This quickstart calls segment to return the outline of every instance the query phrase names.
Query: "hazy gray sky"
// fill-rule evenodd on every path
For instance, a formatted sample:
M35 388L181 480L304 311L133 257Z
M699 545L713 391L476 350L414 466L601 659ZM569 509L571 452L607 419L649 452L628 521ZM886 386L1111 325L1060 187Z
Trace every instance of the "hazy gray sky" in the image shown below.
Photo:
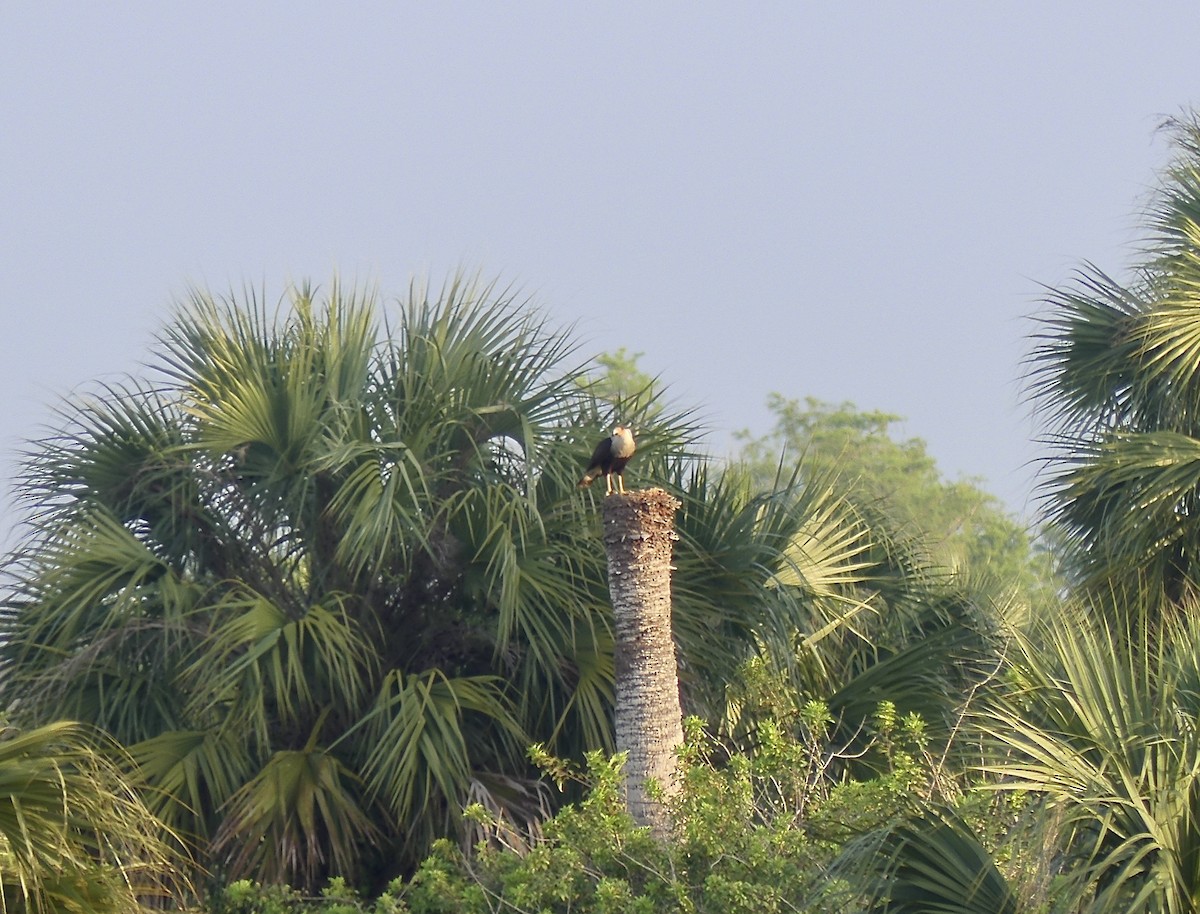
M223 291L248 281L278 296L288 280L357 278L399 295L414 275L440 279L460 265L522 284L561 323L576 321L591 353L626 347L709 419L713 451L726 453L734 428L767 429L766 394L844 401L908 416L903 432L924 438L947 474L979 476L1016 511L1027 506L1037 449L1019 381L1039 283L1060 284L1083 259L1119 273L1137 236L1136 214L1168 153L1157 124L1200 98L1200 6L1193 2L783 3L379 3L56 3L0 4L0 451L0 473L11 478L14 454L49 421L59 396L139 369L155 332L191 283Z

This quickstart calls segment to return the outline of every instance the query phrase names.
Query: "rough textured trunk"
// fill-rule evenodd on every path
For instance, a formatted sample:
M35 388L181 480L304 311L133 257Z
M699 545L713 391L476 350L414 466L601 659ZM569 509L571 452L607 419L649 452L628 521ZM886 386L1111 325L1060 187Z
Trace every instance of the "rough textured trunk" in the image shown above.
M683 741L675 648L672 636L670 578L675 513L681 503L660 488L606 497L603 502L604 539L615 622L615 736L617 751L627 751L626 782L627 807L637 823L651 826L658 835L666 832L670 825L664 804L650 796L645 782L652 779L668 797L676 791L676 749Z

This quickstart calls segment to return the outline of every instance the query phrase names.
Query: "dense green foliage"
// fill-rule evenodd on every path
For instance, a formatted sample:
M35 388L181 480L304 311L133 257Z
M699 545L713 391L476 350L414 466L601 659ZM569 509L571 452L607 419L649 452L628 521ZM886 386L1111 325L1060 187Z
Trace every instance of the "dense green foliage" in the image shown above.
M443 840L410 880L397 882L373 902L359 901L342 885L310 903L312 912L410 912L414 914L483 914L501 910L594 914L692 912L696 914L766 914L796 910L798 900L809 899L805 911L840 912L854 894L847 885L825 883L822 876L847 838L893 820L928 786L930 775L921 721L913 716L900 721L888 707L880 708L880 735L871 750L879 772L858 781L834 775L839 749L832 741L828 708L813 701L761 729L752 752L732 754L691 718L682 757L683 789L675 805L676 836L663 843L632 823L621 798L621 759L590 753L583 772L544 753L535 753L551 779L580 779L587 789L582 801L550 818L536 834L516 836L506 832L483 808L473 806L465 814L481 825L486 836L470 854ZM244 885L232 886L213 908L214 914L272 914L301 907L300 899L274 888Z
M642 427L631 482L652 480L680 496L674 611L685 705L731 733L750 725L725 687L746 657L765 656L813 695L828 694L852 730L885 691L945 724L951 653L971 627L962 604L937 598L909 556L828 486L806 479L775 492L755 493L739 475L718 473L686 452L695 429L653 400L597 399L572 354L574 343L525 304L494 288L454 282L433 299L419 289L392 311L335 285L324 298L299 288L271 316L259 300L219 300L198 292L160 338L150 377L63 405L62 430L31 453L24 492L31 518L25 545L6 565L13 582L4 602L1 697L26 726L73 718L97 725L129 749L130 769L156 813L188 841L199 864L220 879L254 878L311 889L333 875L376 884L417 864L435 838L460 829L459 809L473 801L516 823L543 815L551 800L524 755L534 741L570 758L611 744L612 643L594 496L575 485L595 437L619 415ZM882 631L895 636L884 653L873 638Z
M568 752L607 743L612 650L591 504L574 489L579 465L602 418L576 386L570 339L497 290L456 283L433 302L417 290L381 333L377 305L334 287L324 302L298 289L277 321L258 302L221 302L199 294L163 337L152 382L107 389L96 400L67 405L63 431L33 454L27 493L34 517L28 548L9 565L17 581L5 615L3 699L33 723L68 717L94 722L128 747L159 815L193 841L201 860L215 870L314 885L329 875L380 876L418 858L434 837L453 830L460 804L471 796L519 818L538 812L543 801L522 757L530 740L543 739ZM642 468L650 472L687 432L664 421L658 437L644 435Z
M159 824L112 759L120 753L102 736L77 723L59 722L23 732L6 724L0 727L0 909L7 911L73 911L124 914L143 910L143 902L159 902L181 895L186 886L180 845L163 834Z

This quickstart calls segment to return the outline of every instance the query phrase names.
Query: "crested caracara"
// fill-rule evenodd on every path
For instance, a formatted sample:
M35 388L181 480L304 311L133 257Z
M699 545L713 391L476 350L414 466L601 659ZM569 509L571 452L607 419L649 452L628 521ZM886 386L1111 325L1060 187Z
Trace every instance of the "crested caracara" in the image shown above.
M597 444L583 477L579 483L579 487L587 487L598 477L603 474L606 481L606 496L613 493L613 483L612 476L616 475L619 494L624 494L623 470L635 451L635 444L632 429L622 426L615 426L610 437L604 438Z

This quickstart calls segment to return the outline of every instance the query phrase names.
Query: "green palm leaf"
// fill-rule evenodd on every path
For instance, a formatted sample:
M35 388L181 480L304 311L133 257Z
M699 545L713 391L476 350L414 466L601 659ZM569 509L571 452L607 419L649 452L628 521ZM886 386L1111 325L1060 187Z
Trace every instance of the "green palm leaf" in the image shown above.
M271 727L281 723L287 725L312 718L324 708L352 715L366 696L366 689L377 660L375 651L340 601L331 600L331 606L310 605L295 619L275 603L256 593L232 594L220 607L227 616L197 655L186 675L193 686L192 712L201 720L224 708L233 715L245 714L249 731L269 742Z
M372 735L363 768L370 794L380 796L401 822L410 823L430 808L460 801L470 781L474 755L503 755L504 746L475 746L469 738L472 717L489 719L500 727L499 735L504 742L521 737L495 677L449 678L436 669L409 676L394 670L386 676L372 713L366 718Z
M939 814L928 813L915 821L907 823L895 833L896 847L888 902L884 910L898 914L909 912L915 914L1015 914L1018 909L1016 895L978 839L964 821L951 810L942 810Z
M1094 598L1137 589L1152 615L1187 599L1196 577L1200 486L1195 440L1200 438L1200 227L1200 185L1196 180L1200 123L1194 118L1172 124L1177 156L1150 208L1148 247L1130 282L1123 285L1091 267L1070 287L1049 291L1031 359L1032 391L1052 421L1049 440L1060 457L1045 487L1047 512L1066 538L1069 570Z
M5 904L20 910L36 911L81 910L103 912L148 911L153 904L187 886L180 870L182 859L173 840L124 781L110 757L113 747L80 724L65 721L22 732L7 727L0 735L0 886Z
M166 730L129 748L134 765L133 774L138 782L145 785L148 805L159 816L196 845L200 857L205 837L213 833L221 821L222 807L254 773L254 763L242 729L228 726L222 729L202 730Z
M1093 897L1090 911L1189 911L1200 896L1196 853L1200 848L1200 822L1194 813L1200 796L1200 747L1195 722L1200 711L1200 693L1192 688L1200 676L1199 630L1192 619L1162 626L1144 619L1118 630L1097 615L1076 609L1016 639L1015 691L999 696L983 715L981 726L996 748L988 770L999 778L1000 789L1032 791L1045 797L1063 822L1070 878L1079 897Z
M273 882L293 881L312 890L319 884L322 874L331 870L354 879L359 873L363 858L355 851L378 840L377 828L363 805L358 777L326 748L317 744L320 721L303 749L274 751L260 771L244 783L225 805L223 820L214 840L214 855L226 861L231 875Z

